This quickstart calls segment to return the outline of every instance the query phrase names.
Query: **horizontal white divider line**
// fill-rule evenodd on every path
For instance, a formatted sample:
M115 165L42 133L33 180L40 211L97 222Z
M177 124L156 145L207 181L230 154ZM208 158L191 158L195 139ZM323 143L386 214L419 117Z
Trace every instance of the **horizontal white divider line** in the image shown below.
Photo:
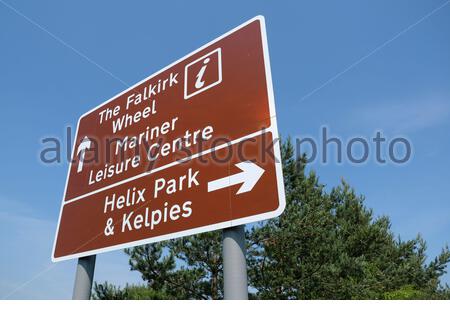
M271 127L264 129L258 131L223 144L213 148L208 149L199 153L181 159L142 173L126 179L101 188L87 193L68 200L64 202L64 205L84 198L106 190L134 180L143 177L166 169L196 158L203 155L225 148L240 142L247 139L260 135L264 133L272 132L272 125Z

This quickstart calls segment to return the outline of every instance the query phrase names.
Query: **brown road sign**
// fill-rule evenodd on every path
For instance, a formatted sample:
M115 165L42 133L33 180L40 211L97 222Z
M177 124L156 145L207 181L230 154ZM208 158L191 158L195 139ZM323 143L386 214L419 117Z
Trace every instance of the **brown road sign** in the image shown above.
M76 138L61 208L52 257L54 262L162 240L249 223L278 216L284 210L285 202L279 143L264 21L263 17L258 16L209 43L128 89L83 115L78 122Z

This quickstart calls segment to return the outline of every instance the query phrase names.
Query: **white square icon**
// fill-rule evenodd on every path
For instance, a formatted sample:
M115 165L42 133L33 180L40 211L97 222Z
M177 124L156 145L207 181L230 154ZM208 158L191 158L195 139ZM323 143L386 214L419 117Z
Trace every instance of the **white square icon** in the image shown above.
M221 48L218 48L199 58L185 66L184 96L184 99L188 99L217 85L221 83L222 79L222 73Z

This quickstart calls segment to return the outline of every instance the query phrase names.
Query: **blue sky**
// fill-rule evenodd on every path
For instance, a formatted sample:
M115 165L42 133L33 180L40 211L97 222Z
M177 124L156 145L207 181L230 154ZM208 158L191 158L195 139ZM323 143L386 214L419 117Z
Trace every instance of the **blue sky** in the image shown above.
M47 136L65 137L65 126L75 126L80 115L126 88L124 83L133 84L245 21L259 14L266 18L279 129L282 136L320 138L320 126L328 126L330 134L346 140L357 135L371 139L379 129L388 140L398 136L407 137L413 145L413 158L405 165L390 163L379 165L372 159L363 165L338 164L332 159L326 164L316 162L311 165L328 189L339 183L341 176L366 197L366 203L377 215L386 214L391 217L394 231L404 239L413 238L419 231L427 241L430 255L437 255L450 236L450 219L448 202L450 117L450 3L440 0L418 1L289 1L225 1L215 4L205 1L161 1L157 2L131 1L121 4L109 1L79 1L71 3L56 1L35 2L0 0L0 130L2 141L0 176L0 240L3 252L0 265L0 298L71 298L76 260L52 264L50 256L68 164L44 165L39 162L40 140ZM120 284L140 282L139 274L128 271L127 259L122 251L98 255L95 279Z

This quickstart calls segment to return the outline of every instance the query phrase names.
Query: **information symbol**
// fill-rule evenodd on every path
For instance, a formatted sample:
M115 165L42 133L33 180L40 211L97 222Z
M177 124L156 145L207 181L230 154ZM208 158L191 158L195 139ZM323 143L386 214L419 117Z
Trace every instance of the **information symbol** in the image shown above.
M188 64L185 68L184 95L184 99L188 99L217 85L222 82L222 60L221 47L214 50Z
M202 80L203 78L204 73L210 60L210 58L206 58L203 62L204 65L202 67L196 77L197 79L196 84L195 82L195 87L198 89L202 88L204 86L205 82Z

